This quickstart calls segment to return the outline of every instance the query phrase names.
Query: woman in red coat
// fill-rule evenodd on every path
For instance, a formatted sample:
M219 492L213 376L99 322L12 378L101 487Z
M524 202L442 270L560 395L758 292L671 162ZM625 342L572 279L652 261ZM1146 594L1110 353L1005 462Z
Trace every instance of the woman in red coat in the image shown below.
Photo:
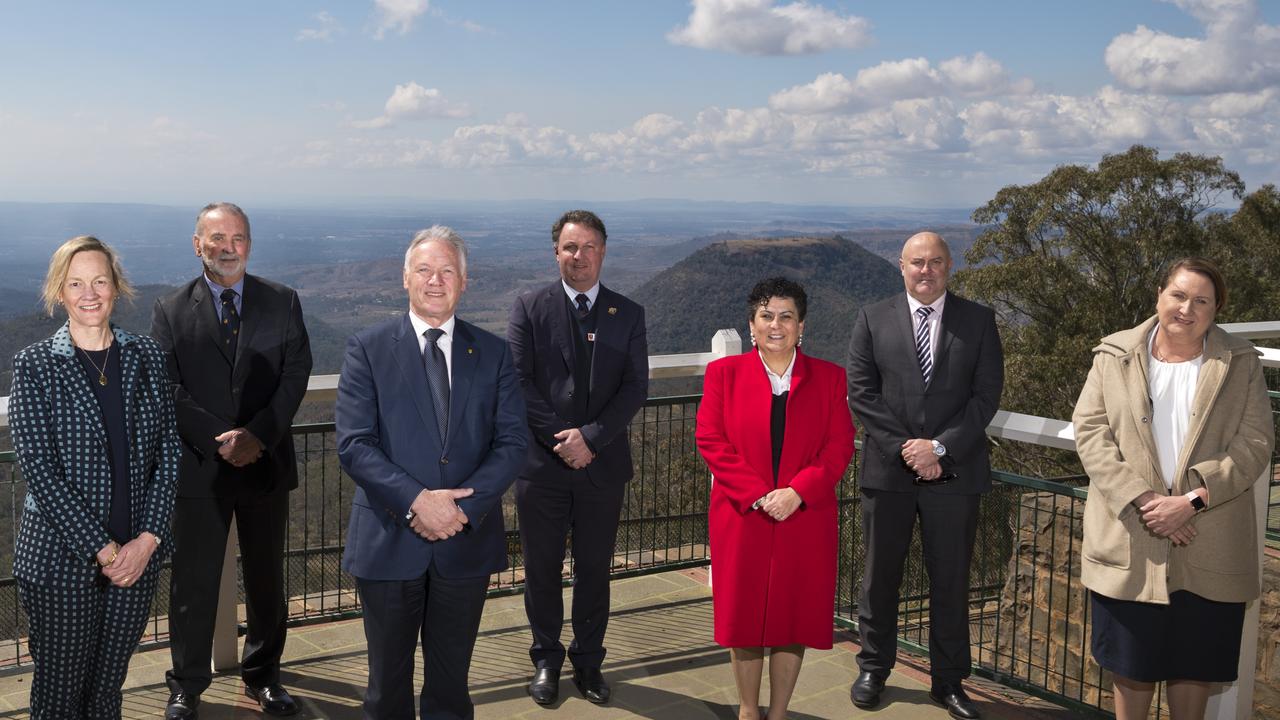
M802 286L784 278L771 278L756 284L748 298L753 350L709 364L696 429L696 442L713 475L709 516L716 643L729 648L740 700L739 720L757 720L764 648L771 648L769 720L783 720L798 675L805 647L829 649L832 645L837 539L837 505L835 489L853 454L854 431L848 406L845 371L840 366L805 356L799 349L808 301Z

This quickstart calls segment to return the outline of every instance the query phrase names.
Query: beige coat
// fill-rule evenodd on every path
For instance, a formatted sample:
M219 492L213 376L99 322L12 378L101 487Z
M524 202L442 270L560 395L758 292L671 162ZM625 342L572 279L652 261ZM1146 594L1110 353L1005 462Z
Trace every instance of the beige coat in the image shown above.
M1260 595L1257 531L1253 485L1269 465L1274 438L1272 417L1258 351L1248 341L1232 337L1215 325L1210 328L1193 402L1192 421L1177 464L1172 493L1184 494L1202 485L1209 489L1209 507L1192 519L1198 534L1188 546L1177 546L1147 530L1131 502L1146 491L1164 492L1150 420L1147 337L1157 321L1154 316L1137 327L1105 337L1094 350L1094 362L1073 414L1077 451L1091 482L1085 509L1082 581L1087 588L1111 598L1166 604L1172 591L1183 589L1212 600L1235 602L1252 600Z

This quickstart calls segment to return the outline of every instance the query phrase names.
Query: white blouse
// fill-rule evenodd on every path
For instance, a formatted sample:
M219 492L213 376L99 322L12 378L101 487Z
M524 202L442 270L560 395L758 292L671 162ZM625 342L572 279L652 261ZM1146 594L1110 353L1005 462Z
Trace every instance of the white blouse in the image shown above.
M1166 489L1172 489L1178 462L1190 424L1191 412L1200 368L1203 362L1203 354L1185 362L1167 363L1156 359L1152 351L1156 329L1147 340L1150 359L1148 371L1150 397L1152 405L1152 428L1161 472Z

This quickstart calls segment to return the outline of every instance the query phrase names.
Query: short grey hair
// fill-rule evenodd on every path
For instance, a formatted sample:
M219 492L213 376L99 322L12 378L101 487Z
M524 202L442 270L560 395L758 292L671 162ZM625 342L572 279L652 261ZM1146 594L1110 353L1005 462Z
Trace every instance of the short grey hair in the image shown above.
M203 207L199 212L196 219L195 233L198 237L201 233L201 224L203 220L209 213L217 211L230 213L238 216L244 224L246 237L251 242L250 222L245 211L235 204L228 202L213 202Z
M465 242L457 232L448 226L438 224L416 232L405 253L404 260L404 269L407 273L410 269L410 258L414 249L429 242L436 241L445 243L452 247L458 259L460 267L461 277L466 278L467 250Z

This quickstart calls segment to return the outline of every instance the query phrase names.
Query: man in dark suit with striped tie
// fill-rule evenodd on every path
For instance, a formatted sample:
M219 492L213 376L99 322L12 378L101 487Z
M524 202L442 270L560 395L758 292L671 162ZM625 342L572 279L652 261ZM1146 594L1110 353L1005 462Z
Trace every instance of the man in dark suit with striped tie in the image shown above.
M849 347L849 403L864 433L859 484L865 558L861 598L858 605L861 649L857 659L861 670L850 692L855 706L875 708L896 660L899 593L915 520L920 519L925 567L929 577L931 697L958 719L978 718L978 711L961 686L970 673L968 582L980 497L991 485L986 429L997 410L1003 383L1003 354L992 310L946 291L952 262L949 248L938 234L923 231L906 240L900 262L906 292L859 310Z

